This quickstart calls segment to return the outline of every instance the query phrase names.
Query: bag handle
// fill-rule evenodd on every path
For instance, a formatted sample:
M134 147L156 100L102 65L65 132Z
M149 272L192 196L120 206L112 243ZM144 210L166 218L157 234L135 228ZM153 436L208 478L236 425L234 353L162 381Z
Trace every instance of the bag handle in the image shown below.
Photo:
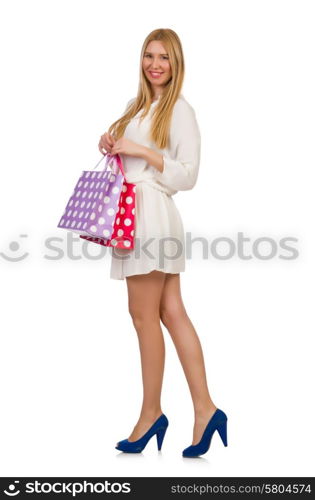
M109 153L104 154L102 157L95 166L92 170L94 170L101 162L104 158L105 156L105 165L104 170L106 170L108 166L113 160L115 158L120 170L125 179L126 177L125 172L124 170L122 161L120 156L118 153L113 155Z

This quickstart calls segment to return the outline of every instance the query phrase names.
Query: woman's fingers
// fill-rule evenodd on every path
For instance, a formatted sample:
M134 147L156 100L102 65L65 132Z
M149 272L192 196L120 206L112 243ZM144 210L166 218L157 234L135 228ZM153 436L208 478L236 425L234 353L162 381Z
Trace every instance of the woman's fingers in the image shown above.
M104 139L104 142L107 146L112 147L113 147L115 143L115 139L114 138L111 134L107 133L103 135Z
M114 135L108 134L109 138L110 145L113 146L115 143L115 138L112 136Z
M104 153L104 148L107 152L107 149L102 141L100 139L98 146L99 150L103 155Z
M115 137L107 132L101 136L98 146L99 150L102 154L106 154L104 152L104 150L108 153L112 154L112 148L114 148L115 144Z
M106 133L102 135L99 142L99 150L103 153L104 148L106 150L104 151L111 153L111 150L114 144L114 141L111 135L107 133Z

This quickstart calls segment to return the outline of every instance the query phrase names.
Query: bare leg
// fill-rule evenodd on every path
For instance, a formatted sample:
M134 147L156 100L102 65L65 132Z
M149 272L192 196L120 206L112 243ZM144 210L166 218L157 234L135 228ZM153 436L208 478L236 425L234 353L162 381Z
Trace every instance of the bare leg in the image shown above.
M163 290L160 308L160 316L163 323L166 327L171 336L181 363L188 383L194 406L195 422L193 432L193 440L192 444L197 444L200 440L207 424L217 408L211 399L207 385L206 373L202 349L199 338L190 319L187 314L181 297L180 284L180 274L173 274L167 273Z
M158 417L163 413L161 407L161 394L165 360L165 347L163 333L161 326L159 312L160 301L166 275L165 273L158 271L152 271L151 273L131 276L126 278L128 290L128 301L129 309L138 337L141 359L143 387L143 403L139 419L131 434L128 438L129 441L134 441L140 438L151 426Z

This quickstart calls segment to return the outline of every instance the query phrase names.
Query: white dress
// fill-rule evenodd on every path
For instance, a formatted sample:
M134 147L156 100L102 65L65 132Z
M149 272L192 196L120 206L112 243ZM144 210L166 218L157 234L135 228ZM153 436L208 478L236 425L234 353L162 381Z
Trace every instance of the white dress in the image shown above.
M185 270L185 236L183 222L172 196L180 190L189 190L193 188L197 180L199 170L201 141L199 128L193 107L188 103L181 93L173 108L170 132L170 147L161 150L149 140L149 133L151 117L159 98L151 104L150 111L140 125L139 118L142 110L131 120L125 130L124 137L158 152L163 156L164 168L162 173L142 158L121 154L127 182L136 183L135 214L135 245L133 249L120 249L111 247L111 261L110 278L122 280L127 276L146 274L155 269L167 273L178 273ZM134 99L134 98L127 103L127 108Z

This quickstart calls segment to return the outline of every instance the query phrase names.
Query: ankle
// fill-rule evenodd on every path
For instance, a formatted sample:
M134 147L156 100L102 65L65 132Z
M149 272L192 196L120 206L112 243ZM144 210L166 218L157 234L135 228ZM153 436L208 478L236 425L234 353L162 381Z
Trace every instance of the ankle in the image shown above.
M194 407L195 418L202 417L206 415L210 412L212 412L216 411L217 407L215 406L213 402L209 402L207 403L196 405Z
M151 409L142 409L140 415L141 420L148 421L150 421L159 417L163 412L160 407L156 409L149 408Z

